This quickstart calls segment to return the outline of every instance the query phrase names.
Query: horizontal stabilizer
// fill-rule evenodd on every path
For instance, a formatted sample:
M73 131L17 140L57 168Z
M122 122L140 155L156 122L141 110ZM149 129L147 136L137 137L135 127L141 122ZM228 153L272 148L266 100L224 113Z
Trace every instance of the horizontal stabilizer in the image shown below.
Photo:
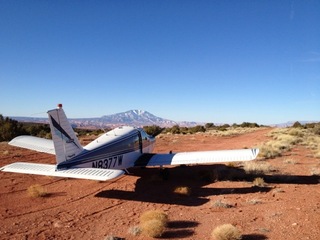
M52 140L37 137L24 135L15 138L10 141L9 144L10 145L36 151L55 155L54 145Z
M259 149L241 149L239 150L230 150L208 151L203 151L187 152L167 154L144 154L135 162L135 166L148 166L171 165L194 164L224 163L226 162L247 161L254 160L257 156L259 152Z
M99 168L75 168L64 170L56 170L56 165L48 164L29 163L23 162L17 162L5 166L0 169L1 171L10 172L42 175L58 177L74 178L85 179L103 181L109 180L120 176L124 174L124 170L97 169Z

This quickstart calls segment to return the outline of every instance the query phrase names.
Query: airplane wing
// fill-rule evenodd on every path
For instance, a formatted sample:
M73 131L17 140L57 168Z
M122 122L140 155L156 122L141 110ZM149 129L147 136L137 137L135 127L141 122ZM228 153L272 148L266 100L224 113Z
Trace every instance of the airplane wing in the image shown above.
M126 173L122 170L99 169L97 168L73 168L65 170L56 170L56 165L48 164L29 163L23 162L18 162L3 166L0 170L6 172L23 173L30 174L43 175L57 177L76 178L81 179L85 179L103 181L110 180L118 177Z
M28 149L55 155L55 151L53 141L48 139L41 138L32 136L28 136L24 135L25 136L19 136L11 140L8 144L14 146Z
M231 150L209 151L203 151L189 152L166 154L144 154L135 162L134 166L152 166L171 165L194 164L221 163L227 162L246 161L254 160L257 156L259 152L259 149L242 149L240 150Z

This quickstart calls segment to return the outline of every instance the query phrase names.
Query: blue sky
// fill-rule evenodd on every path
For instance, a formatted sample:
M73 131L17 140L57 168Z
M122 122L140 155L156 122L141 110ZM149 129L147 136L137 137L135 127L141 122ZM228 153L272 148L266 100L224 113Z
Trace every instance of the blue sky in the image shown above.
M245 121L263 124L279 123L294 120L320 120L320 1L273 1L267 0L235 1L184 1L180 0L128 1L0 1L0 113L6 116L44 116L46 111L55 107L58 102L63 104L68 117L96 117L136 109L143 109L161 117L177 121L193 121L223 123L241 123Z

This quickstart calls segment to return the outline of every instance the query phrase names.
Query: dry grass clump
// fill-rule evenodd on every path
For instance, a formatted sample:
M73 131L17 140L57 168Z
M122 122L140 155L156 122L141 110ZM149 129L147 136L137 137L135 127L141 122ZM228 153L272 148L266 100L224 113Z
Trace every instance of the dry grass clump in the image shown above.
M167 225L168 221L168 215L163 212L159 210L152 210L146 212L141 215L140 220L140 225L141 233L147 236L152 237L161 237Z
M314 167L311 169L311 175L316 176L320 176L320 168Z
M40 197L44 197L48 195L47 191L39 184L34 184L36 185L31 185L27 190L29 196L36 198Z
M251 204L252 205L260 204L263 202L259 199L251 199L246 201L248 202L247 203Z
M128 233L134 236L137 236L141 234L141 228L138 226L132 226L134 227L130 227L128 231Z
M259 156L262 157L267 158L265 159L274 158L280 156L281 156L281 151L278 146L271 142L267 142L257 148L259 148Z
M302 142L303 141L302 137L300 137L296 135L290 135L289 133L287 134L281 134L275 137L275 141L276 140L284 145L289 147L289 148L293 146L291 145L295 145Z
M296 160L292 159L286 159L285 158L284 163L289 164L295 164L298 162Z
M257 177L259 178L255 178L253 181L253 186L264 187L267 185L264 180L263 178Z
M244 169L247 174L252 174L257 175L266 174L271 172L274 171L274 170L270 164L265 162L254 161L244 162Z
M141 224L140 226L142 234L143 234L146 236L156 238L161 237L165 229L165 227L161 221L154 219Z
M234 205L224 202L223 201L219 199L220 200L216 200L212 205L213 207L218 208L230 208L234 207Z
M298 128L290 128L292 129L288 130L288 134L294 136L300 137L301 138L305 136L306 132L306 130Z
M260 151L259 157L260 156L266 158L273 158L281 156L283 152L291 150L294 146L298 144L303 142L303 139L306 134L306 132L301 129L290 129L284 128L286 129L276 129L271 132L271 133L267 135L270 136L274 139L265 143L259 147Z
M174 190L174 193L181 196L190 196L191 194L191 189L190 187L180 186L178 188L177 186Z
M212 135L217 136L235 136L239 135L256 131L263 128L251 128L235 127L231 127L229 128L228 128L224 131L213 129L214 130L209 130L205 133Z
M274 139L264 144L260 147L260 152L259 156L266 158L274 158L280 156L283 152L291 150L295 145L300 144L312 150L314 154L314 157L320 158L320 136L312 129L290 128L281 128L273 130L273 131L267 135L270 136Z
M9 155L11 153L7 150L5 150L1 153L4 155Z
M285 191L284 190L280 188L277 188L272 191L273 194L278 193L284 193Z
M160 210L151 210L143 213L140 218L140 222L143 223L154 219L158 220L162 222L163 222L166 226L168 222L168 218L167 214Z
M225 164L227 167L233 168L237 168L239 165L239 163L237 162L229 162Z
M243 237L242 236L240 232L236 227L231 224L224 224L215 228L212 233L212 237L216 240L239 240Z
M303 146L304 144L307 148L312 150L314 154L314 157L319 158L320 158L320 136L314 135L309 135L304 139Z

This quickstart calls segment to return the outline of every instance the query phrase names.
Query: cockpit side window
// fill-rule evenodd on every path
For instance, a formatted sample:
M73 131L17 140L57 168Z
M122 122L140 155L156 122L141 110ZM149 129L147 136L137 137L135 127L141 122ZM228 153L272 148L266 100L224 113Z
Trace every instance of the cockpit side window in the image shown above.
M133 135L122 139L111 144L105 147L108 151L109 152L129 151L134 151L139 150L140 146L140 142L138 133L137 133Z
M150 145L151 143L150 137L143 129L139 129L140 135L141 133L142 147L144 148Z

